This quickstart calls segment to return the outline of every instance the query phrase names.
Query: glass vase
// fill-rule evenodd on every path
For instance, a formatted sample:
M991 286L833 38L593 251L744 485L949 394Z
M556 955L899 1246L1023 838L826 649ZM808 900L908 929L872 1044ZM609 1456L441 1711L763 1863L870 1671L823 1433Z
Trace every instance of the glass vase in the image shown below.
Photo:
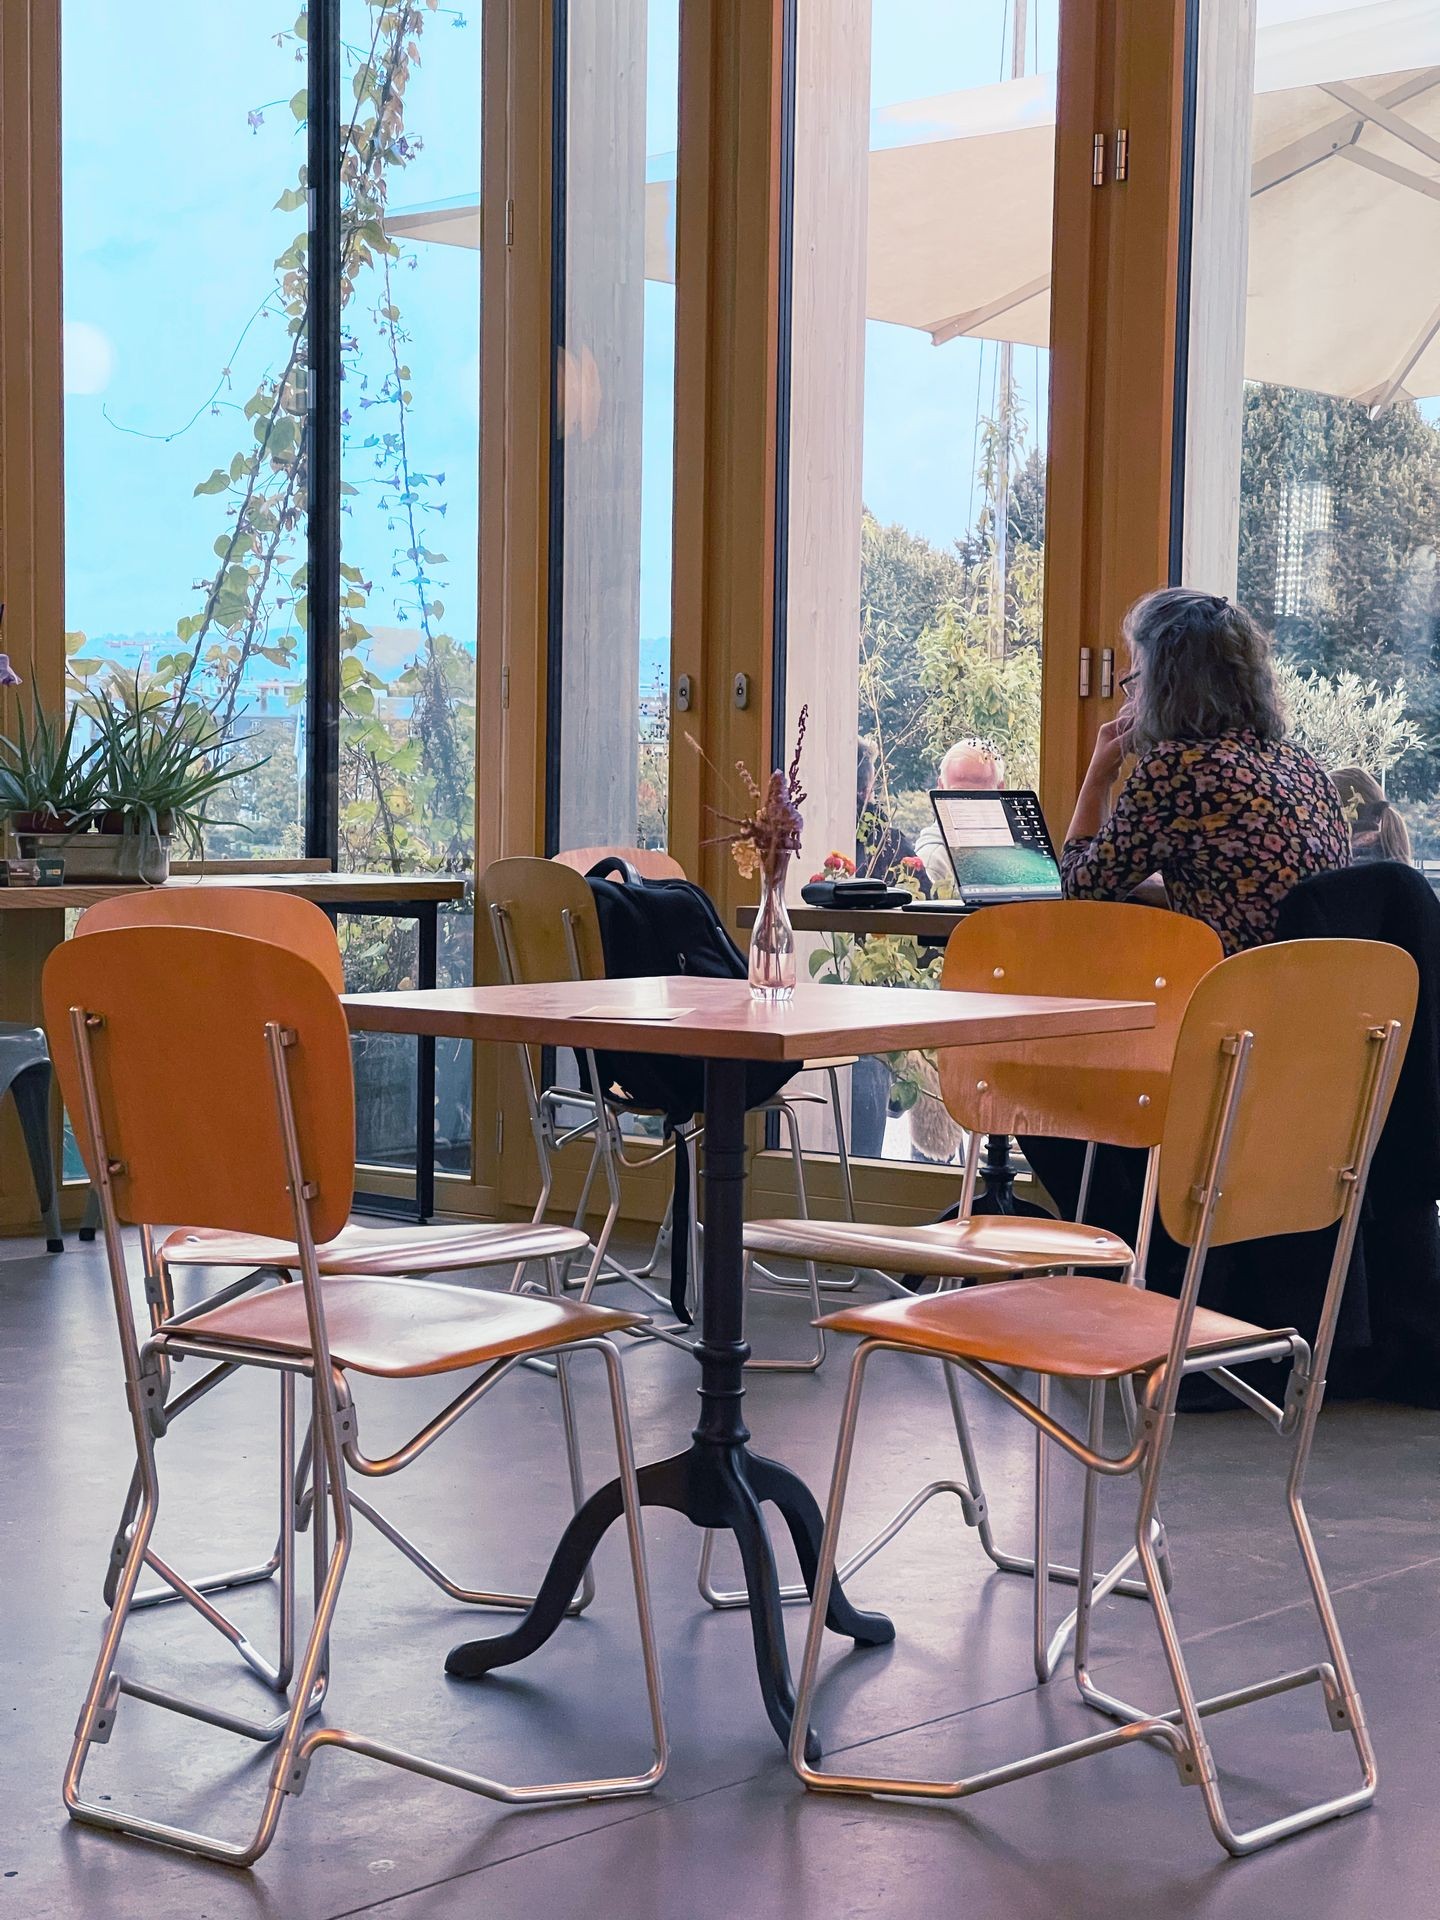
M766 1001L787 1001L793 996L796 982L796 956L794 935L784 897L789 857L784 856L773 875L762 870L762 894L751 936L748 960L748 978L753 998Z

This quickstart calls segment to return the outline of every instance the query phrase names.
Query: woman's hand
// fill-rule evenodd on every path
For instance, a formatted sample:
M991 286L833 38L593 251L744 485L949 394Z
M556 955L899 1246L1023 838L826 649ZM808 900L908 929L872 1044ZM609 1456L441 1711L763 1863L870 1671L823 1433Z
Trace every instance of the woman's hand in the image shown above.
M1103 724L1098 732L1088 776L1108 787L1117 779L1123 761L1130 751L1135 722L1134 710L1127 700L1113 719Z
M1098 732L1090 764L1083 782L1066 840L1091 838L1099 831L1107 816L1110 790L1114 785L1125 757L1131 752L1135 718L1134 709L1127 700L1113 719L1103 724Z

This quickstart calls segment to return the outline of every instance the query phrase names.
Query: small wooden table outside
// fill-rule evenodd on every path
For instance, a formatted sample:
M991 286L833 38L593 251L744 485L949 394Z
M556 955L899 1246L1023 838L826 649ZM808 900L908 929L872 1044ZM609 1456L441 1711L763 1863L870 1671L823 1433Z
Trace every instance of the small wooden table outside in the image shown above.
M1154 1025L1153 1004L870 987L800 985L789 1002L758 1002L744 982L681 976L346 996L351 1029L691 1056L705 1062L704 1163L705 1231L699 1363L700 1418L687 1449L639 1469L641 1502L678 1510L699 1527L732 1530L740 1548L762 1695L772 1727L787 1742L794 1701L784 1636L779 1581L761 1502L772 1501L787 1524L808 1586L815 1572L823 1522L815 1497L790 1469L750 1452L743 1418L744 1306L742 1284L747 1061L797 1063L819 1056L1135 1030ZM604 1531L621 1515L618 1485L614 1480L591 1496L567 1526L531 1609L512 1631L453 1648L446 1670L473 1678L528 1656L556 1630ZM836 1582L827 1624L863 1644L883 1644L894 1637L888 1618L855 1610Z

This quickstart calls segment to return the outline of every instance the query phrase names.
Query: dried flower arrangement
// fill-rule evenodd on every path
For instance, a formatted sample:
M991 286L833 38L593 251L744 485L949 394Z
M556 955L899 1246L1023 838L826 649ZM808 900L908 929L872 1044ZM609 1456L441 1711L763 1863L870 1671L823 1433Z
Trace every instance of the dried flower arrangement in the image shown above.
M799 770L808 719L808 704L800 710L795 747L787 770L774 769L763 791L742 761L735 766L753 807L751 814L735 815L717 812L716 817L734 831L717 836L713 844L729 844L737 869L746 879L760 872L773 885L777 883L786 859L800 850L803 822L802 807L808 795L799 782ZM698 742L687 731L685 738L703 759L708 759Z

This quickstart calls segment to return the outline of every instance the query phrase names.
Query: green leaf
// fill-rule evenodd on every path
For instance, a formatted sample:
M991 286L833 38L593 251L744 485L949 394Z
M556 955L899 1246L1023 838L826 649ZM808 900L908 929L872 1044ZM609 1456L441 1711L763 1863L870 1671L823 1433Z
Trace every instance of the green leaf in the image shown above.
M285 189L274 204L275 209L286 212L294 211L306 204L307 197L305 189L296 187Z
M219 494L230 485L230 475L224 470L216 468L208 479L196 485L194 492L194 496Z
M302 123L306 120L308 112L308 95L307 90L302 88L291 99L289 104L292 114L298 123Z

